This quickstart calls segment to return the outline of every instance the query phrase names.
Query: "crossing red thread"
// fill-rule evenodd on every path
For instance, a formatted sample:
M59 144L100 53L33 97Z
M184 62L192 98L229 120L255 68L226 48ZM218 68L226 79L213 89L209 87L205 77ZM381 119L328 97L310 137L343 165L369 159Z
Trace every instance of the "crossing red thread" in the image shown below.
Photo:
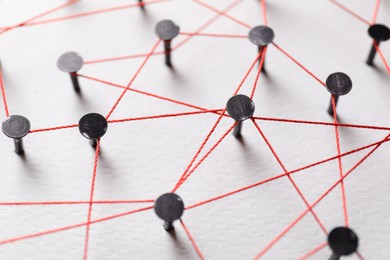
M308 208L301 214L255 257L255 260L262 256L281 238L310 211L326 234L327 232L325 228L312 209L339 184L342 191L344 216L346 226L348 226L348 220L344 184L344 179L378 149L380 145L389 141L390 133L381 141L355 149L341 154L338 127L350 127L380 130L389 130L390 128L383 127L347 124L339 124L337 120L335 100L332 96L332 105L334 113L334 123L258 117L253 117L252 121L281 167L284 173L204 201L188 206L186 210L215 201L240 192L267 183L285 176L289 178ZM288 171L255 120L266 120L270 121L322 125L335 126L337 155L329 158L294 170ZM78 76L124 89L106 117L108 119L111 115L127 91L131 91L196 109L201 111L166 114L111 120L108 123L113 123L182 116L210 113L219 115L217 122L215 123L175 186L173 192L177 190L216 148L238 123L233 124L224 134L205 154L196 164L192 167L221 120L226 114L224 109L217 109L211 110L154 94L130 88L135 79L152 55L163 54L163 52L154 52L160 41L157 42L148 54L138 54L122 57L88 61L86 64L116 60L121 59L146 57L127 86L123 86L83 75ZM154 200L93 201L94 194L98 160L100 148L100 141L99 139L96 150L90 192L90 197L89 201L4 202L0 202L0 206L45 205L62 205L89 204L87 222L18 237L0 241L0 245L17 241L72 229L77 227L86 226L86 231L84 251L84 259L88 258L88 246L90 225L101 222L152 209L152 206L122 213L95 220L91 220L93 204L138 203L152 203ZM336 159L338 160L340 179L323 194L311 206L307 201L290 175ZM250 29L251 26L226 13L242 0L236 1L221 11L199 0L192 1L218 14L193 33L180 33L189 36L172 49L177 49L194 36L199 36L233 38L247 38L242 35L218 34L202 33L200 32L214 22L218 17L223 16ZM119 10L140 5L136 4L109 8L63 17L34 22L33 21L78 1L74 0L66 4L29 19L15 26L0 28L0 34L15 28L30 25L35 25L75 18L95 14ZM375 147L347 172L343 174L341 158L350 154L367 149ZM264 61L266 47L258 55L240 83L234 94L238 93L262 53L259 66L251 93L251 98L253 98ZM273 43L275 47L321 84L325 87L325 83L279 46ZM179 219L199 258L204 258L183 220ZM31 130L30 133L50 131L77 127L78 125L71 125ZM370 23L335 0L329 0L365 23ZM9 116L4 87L0 69L0 81L4 105L7 116ZM266 0L261 0L261 5L265 26L267 24ZM305 254L303 258L313 255L328 244L324 243ZM376 0L372 23L376 22L380 1ZM389 66L378 46L374 42L376 48L390 74ZM143 5L166 1L167 0L158 0L145 3Z
M335 0L328 0L333 3L339 7L353 16L363 22L367 24L367 25L371 25L371 23L354 12L345 6L343 5L339 2Z
M204 24L195 31L195 33L198 33L202 31L218 20L222 15L227 14L227 12L231 10L239 4L242 0L236 0L229 5L220 12L217 12L217 15L214 16ZM193 38L193 36L188 36L188 37L172 48L172 50L175 50L179 48Z
M224 16L229 19L250 29L252 28L251 26L247 24L228 14L224 11L219 10L216 8L199 0L193 0L193 2L195 2L207 8L208 9L213 11Z
M153 206L147 206L149 207L145 207L138 209L122 213L113 215L106 217L93 220L89 222L85 222L53 229L48 230L17 237L0 241L0 245L7 244L19 241L42 236L60 232L80 227L92 224L103 222L121 217L127 216L133 214L149 210L153 208Z
M208 111L208 109L198 106L194 105L184 102L165 97L155 94L140 90L132 88L128 88L127 90L130 91L147 96L153 97L159 99L178 104L184 106L204 111ZM110 82L95 78L79 74L77 75L79 76L88 79L106 84L112 86L124 89L126 89L126 86L124 86ZM210 113L218 114L218 115L222 113L218 112L214 112L210 111ZM227 116L229 115L225 115L223 116Z
M264 65L265 58L267 47L263 47L261 51L261 56L259 65L255 80L250 96L250 97L252 100L255 93L258 83L259 78Z
M177 183L172 191L172 192L176 192L178 188L182 185L203 162L215 149L223 140L232 130L237 124L238 123L234 123L223 135L208 151L199 161L191 170L189 170L187 174L183 174L180 179Z
M54 18L46 20L27 23L28 24L23 24L23 26L32 26L45 24L50 23L72 19L98 14L111 12L121 10L137 7L141 6L140 5L139 3L134 3L136 4L131 4L120 6L107 8L93 11L76 14L57 18ZM144 7L146 5L154 4L167 1L168 0L157 0L153 1L151 1L143 3Z
M261 0L261 6L263 15L263 19L264 25L266 25L267 27L268 23L267 12L266 6L266 2L265 0Z
M305 170L322 164L330 161L335 160L341 156L342 157L359 152L386 142L390 141L390 139L386 138L382 140L350 151L342 154L339 157L338 155L310 164L294 170L290 171L287 173L280 174L250 185L231 191L213 198L203 201L197 203L186 207L186 210L193 208L212 202L244 191L261 185L286 176L289 174L291 175Z
M274 46L280 51L284 54L295 63L311 76L316 80L322 85L325 86L325 84L320 78L316 76L304 66L299 62L283 49L278 45L274 42L271 44Z
M13 26L0 28L2 30L0 33L0 35L15 28L25 26L29 24L31 22L38 19L50 14L51 14L64 8L74 4L78 2L80 0L72 0L67 3L54 8L47 11L43 13L37 15L22 22L18 24Z
M6 97L5 90L4 86L2 73L1 64L0 65L0 84L2 95L3 103L5 111L6 117L9 117L10 113L9 115L9 110Z
M89 241L90 225L92 212L93 202L95 187L97 171L98 160L100 151L100 140L101 139L97 140L95 156L94 161L93 171L91 183L90 192L89 206L88 210L87 221L85 238L84 251L84 255L83 259L88 259L88 249Z
M344 184L343 179L343 175L342 158L338 156L338 164L341 183L342 200L343 210L344 216L345 226L349 227L348 213L346 200L346 196ZM335 98L332 94L331 98L331 102L332 106L335 129L336 142L337 154L340 155L341 153L340 140L339 133L337 124L337 120L336 103Z
M114 111L119 103L122 99L125 94L135 80L137 76L138 76L142 69L145 65L149 59L152 54L158 46L160 44L161 40L158 40L153 46L152 48L142 63L140 67L139 67L134 75L126 87L117 100L106 117L106 119L108 119Z
M194 239L189 231L188 227L187 227L182 219L180 219L180 222L187 235L193 246L196 252L200 259L205 259L199 248Z
M344 179L354 170L368 158L380 147L382 143L378 144L356 164L339 180L332 185L329 189L318 198L315 202L311 204L310 208L312 208L315 206L324 198ZM292 222L275 238L255 257L255 259L259 259L261 257L279 240L293 227L310 211L309 208L304 211ZM390 137L389 133L383 140L385 140Z
M284 172L287 176L289 180L294 187L297 192L307 207L309 208L310 206L302 191L299 188L288 172L287 168L284 165L279 156L276 152L274 148L271 144L268 139L263 132L260 127L254 119L252 119L252 121L258 131L269 148L271 152ZM327 230L315 212L312 209L310 210L314 218L326 235L328 233ZM340 156L340 153L337 155Z

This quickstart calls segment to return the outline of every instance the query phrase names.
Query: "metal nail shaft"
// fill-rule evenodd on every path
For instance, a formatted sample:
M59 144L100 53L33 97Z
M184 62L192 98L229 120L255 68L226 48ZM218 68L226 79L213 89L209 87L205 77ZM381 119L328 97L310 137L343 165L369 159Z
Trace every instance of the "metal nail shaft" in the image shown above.
M334 113L332 101L332 96L331 98L328 110L327 111L329 115L334 116ZM339 95L333 95L335 103L335 105L336 107L338 102L339 96Z
M165 58L165 64L170 67L172 66L171 59L171 40L166 40L168 41L164 41Z
M15 153L18 154L22 154L24 153L23 140L22 138L15 138L14 141L15 149Z
M72 82L73 87L76 92L80 92L81 91L79 83L77 74L75 73L70 73L70 77Z

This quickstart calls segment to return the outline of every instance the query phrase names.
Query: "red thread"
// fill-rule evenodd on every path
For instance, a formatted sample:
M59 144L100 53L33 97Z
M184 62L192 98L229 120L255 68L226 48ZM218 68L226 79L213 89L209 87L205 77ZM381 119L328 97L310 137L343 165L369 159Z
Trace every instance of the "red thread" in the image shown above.
M94 195L96 179L97 171L98 160L100 151L100 140L101 139L97 140L95 156L94 160L94 164L92 178L91 182L90 195L88 212L86 230L85 240L84 249L84 255L83 259L88 259L88 250L89 240L90 224L91 220L92 210L93 203L92 203Z
M306 72L316 80L322 85L325 86L325 83L311 72L305 67L289 54L278 45L277 44L273 42L272 44L279 50L289 58L295 63L299 66Z
M171 114L166 114L149 116L132 118L121 119L113 120L109 120L108 123L117 123L133 121L138 121L152 119L164 118L175 117L190 115L195 115L208 113L213 112L223 111L223 109L213 109L215 110L197 111L191 112L187 112Z
M257 86L258 81L263 67L264 66L264 62L266 53L267 47L263 47L265 48L262 48L261 53L260 63L258 69L255 80L251 93L250 97L252 100L255 93Z
M61 126L49 128L45 128L41 129L30 130L29 133L33 133L44 132L57 130L73 128L78 127L78 124L73 124L71 125Z
M353 10L348 9L348 8L337 1L335 0L328 0L330 1L339 7L353 16L363 22L367 24L367 25L371 25L370 22L360 16L352 11Z
M376 20L378 15L380 4L380 0L376 0L376 3L374 9L374 13L373 15L371 24L375 24L376 22Z
M326 242L318 246L313 249L304 255L300 257L299 256L299 260L303 260L307 259L312 256L314 255L323 249L327 246L328 246L328 243Z
M136 55L132 55L117 57L109 58L94 60L86 61L83 63L87 65L90 64L106 62L122 60L129 59L145 57L149 54L134 54ZM164 54L164 52L155 52L151 55L159 55Z
M181 35L200 36L211 37L232 38L247 38L249 37L245 35L241 35L225 34L217 34L205 33L201 33L193 32L195 33L185 32L180 32Z
M22 236L4 240L0 241L0 245L11 243L18 241L24 240L45 235L56 233L84 226L88 224L88 222L83 222L85 223L80 223L63 227L44 231L30 234ZM89 222L89 224L93 224L102 222L121 217L148 210L152 209L154 207L152 206L148 206L150 207L146 207L135 210L130 211L114 215L109 216L104 218L97 219Z
M259 132L263 139L266 143L270 150L281 167L294 187L304 202L307 207L309 208L310 206L307 200L300 189L299 188L288 172L287 168L285 167L280 158L271 144L259 126L253 118L252 121ZM311 209L310 210L313 216L324 232L327 235L327 231L325 227L315 212ZM340 153L337 155L340 156Z
M180 222L187 235L193 246L196 252L200 259L205 259L196 243L194 239L190 233L187 226L185 224L183 220L181 219L180 218Z
M381 50L378 45L374 40L373 42L374 46L385 66L388 73L390 74L390 69L389 65L386 60Z
M6 97L5 90L3 82L2 71L1 66L0 69L0 84L2 95L3 102L6 116L8 119L9 115L9 110Z
M37 202L33 201L35 202L0 202L0 206L33 206L37 205L41 206L54 205L52 206L61 205L72 205L89 204L92 202L88 201L49 201ZM95 201L92 201L93 204L123 204L142 203L152 203L155 201L153 200L99 200Z
M232 130L237 124L236 121L223 135L209 150L200 160L188 173L184 172L180 179L177 183L172 191L172 192L176 192L179 187L189 178L192 174L215 149L222 141ZM190 168L188 166L186 170ZM193 163L194 160L190 161ZM199 154L198 152L197 155Z
M222 10L224 11L220 12L209 20L194 32L197 33L198 33L202 31L212 24L222 16L220 15L227 14L225 13L232 9L242 1L243 0L237 0L235 1L224 9ZM193 36L188 36L188 37L172 48L172 50L175 50L179 48L190 40L191 40Z
M344 179L363 162L377 149L379 148L382 143L381 143L376 146L367 154L354 166L339 180L335 183L324 193L312 204L310 208L312 208L315 206L324 198ZM281 238L294 226L309 212L309 209L307 209L304 211L291 223L274 239L254 258L258 259L266 253L277 241ZM390 137L389 133L383 140L385 140Z
M325 122L309 121L305 120L301 120L283 119L277 118L257 117L253 117L253 119L258 120L268 121L281 122L295 123L300 124L319 125L331 126L335 126L335 123ZM390 131L390 127L383 127L377 126L363 125L347 124L343 124L337 123L336 125L340 127L357 128L369 129L382 130Z
M300 172L305 170L339 158L341 156L342 157L361 151L386 142L390 141L390 139L386 138L382 140L371 144L366 146L361 147L342 154L339 156L338 155L319 161L300 168L298 168L287 173L280 174L278 175L244 187L221 195L204 201L199 202L190 206L186 207L186 210L193 208L224 198L235 194L244 191L261 185L288 175L289 174L291 175L295 173Z
M98 10L87 12L72 15L56 18L40 21L24 24L24 26L32 26L45 24L50 23L72 19L93 15L121 10L131 8L138 7L141 5L138 3L134 3L136 4L132 4L114 7ZM146 2L142 5L148 5L163 2L168 0L156 0L154 1Z
M263 16L264 25L268 26L266 25L268 25L267 13L266 6L266 2L265 0L261 0L261 4Z
M231 16L224 11L221 11L214 7L203 2L199 0L193 0L193 2L195 2L207 8L208 9L213 11L224 16L233 21L250 29L252 28L251 26L247 24L242 21L238 20L238 19Z
M78 2L80 0L72 0L65 4L59 6L55 8L49 10L45 12L35 16L16 25L8 27L5 27L1 28L2 30L0 33L0 35L15 28L25 26L29 23L35 20L50 14L62 9Z
M345 226L349 227L348 215L345 190L343 179L343 173L342 162L341 157L338 157L338 162L339 172L341 180L341 181L342 203L344 216ZM341 154L341 150L339 138L339 133L337 124L337 120L336 103L335 98L332 94L331 99L335 128L336 144L338 156L339 155Z
M114 111L121 100L136 78L140 72L147 62L154 51L158 46L160 44L161 40L158 40L154 45L142 63L140 67L139 67L134 75L126 87L117 100L106 117L106 119L108 119Z
M198 109L204 111L209 111L208 109L198 106L187 103L169 98L158 95L143 91L132 88L128 88L127 90L130 91L148 96L156 98L174 103L184 106L193 108ZM88 79L106 84L112 86L124 89L126 89L126 87L121 85L102 80L79 74L77 76L82 77ZM218 114L222 114L218 112L211 112L220 115ZM224 114L224 116L229 116L225 114Z

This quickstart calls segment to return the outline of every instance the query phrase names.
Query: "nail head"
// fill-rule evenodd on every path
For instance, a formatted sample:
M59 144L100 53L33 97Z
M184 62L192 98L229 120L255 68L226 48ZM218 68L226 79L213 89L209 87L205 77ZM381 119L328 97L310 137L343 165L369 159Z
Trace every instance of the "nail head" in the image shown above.
M237 121L243 121L248 119L252 117L254 113L255 109L255 105L253 101L247 96L245 95L239 94L230 98L227 103L226 108L227 111L230 116L231 117Z
M23 138L24 137L29 133L31 126L30 121L26 118L22 116L18 115L12 115L6 119L2 124L2 130L5 135L10 138L17 139Z
M74 73L78 71L82 68L84 63L83 59L80 55L75 52L66 52L60 56L57 62L57 65L60 70L64 72L70 73Z
M177 194L173 193L168 193L161 195L156 201L154 207L155 213L156 213L158 217L167 222L172 222L176 220L180 219L183 214L184 210L184 204L182 200Z
M174 23L173 21L169 20L162 20L156 25L155 30L156 35L162 40L167 41L171 40L176 37L179 33L180 29L180 27L175 24Z
M86 138L92 140L96 140L104 136L107 130L108 126L107 120L102 115L95 113L90 113L85 115L80 119L79 124L79 130L82 135Z
M340 72L330 74L326 80L326 87L329 92L334 95L345 95L347 94L351 91L352 87L352 81L349 76L344 73Z
M264 26L257 26L250 30L249 35L249 40L254 44L258 46L266 46L273 41L274 37L275 36L273 31L270 27Z

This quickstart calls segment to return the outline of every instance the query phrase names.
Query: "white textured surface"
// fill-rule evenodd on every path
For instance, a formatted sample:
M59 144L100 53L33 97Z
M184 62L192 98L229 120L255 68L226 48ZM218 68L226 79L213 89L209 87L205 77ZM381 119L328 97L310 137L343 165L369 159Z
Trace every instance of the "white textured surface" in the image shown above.
M56 69L56 60L64 51L78 51L86 61L148 52L156 40L153 27L160 19L173 19L184 32L193 32L215 14L189 0L179 0L147 6L145 14L135 8L42 25L15 29L0 36L0 57L3 65L4 83L11 114L20 114L29 118L34 129L77 123L80 117L89 112L107 113L121 93L121 89L83 79L80 80L83 94L81 98L74 94L68 76ZM341 122L348 123L389 126L390 110L389 102L390 90L389 77L380 59L376 57L376 70L364 64L371 43L366 25L326 0L302 0L296 1L270 0L268 4L268 20L276 34L275 41L323 80L332 72L343 71L350 75L354 83L352 93L340 99L338 110ZM213 113L191 116L111 124L102 141L96 184L95 200L153 199L172 189L217 118ZM306 208L287 177L263 185L185 212L183 217L206 259L251 259L258 253ZM25 139L26 159L22 160L12 152L12 140L0 135L0 202L89 200L94 152L77 129L69 129L28 135ZM164 66L162 56L153 56L132 85L136 88L211 109L222 108L241 80L255 56L255 47L246 39L195 37L173 54L174 73ZM243 127L244 142L240 143L230 134L178 191L186 206L268 178L283 172L253 125L248 120ZM360 237L360 252L367 259L390 259L390 221L389 145L384 144L346 179L345 184L350 224ZM197 259L196 254L180 224L176 223L176 240L169 236L161 227L161 222L152 211L148 211L91 225L89 259ZM257 116L333 122L326 112L330 96L325 89L274 47L270 47L267 56L268 77L261 75L255 98ZM334 127L301 125L258 121L288 170L292 170L337 154ZM59 205L55 206L0 206L0 240L12 238L87 221L88 205ZM0 259L81 259L83 254L85 226L0 246ZM309 213L265 255L264 259L295 259L324 242L327 238ZM128 92L112 115L112 119L191 111L183 106ZM340 177L336 160L296 174L292 177L311 204ZM1 0L0 5L0 27L16 24L64 2L60 0ZM126 85L144 59L140 58L87 65L81 70L83 74ZM338 186L314 209L327 229L343 224L341 192ZM381 140L387 135L386 131L340 128L341 148L343 152ZM83 0L79 3L43 18L51 18L125 4L132 1ZM259 1L244 0L229 13L253 26L262 23ZM247 35L248 29L225 18L221 18L203 32ZM93 205L92 220L128 211L144 205ZM376 1L343 0L344 4L370 21ZM228 129L232 121L224 118L207 145L204 152ZM381 4L378 21L390 25L390 2L385 0ZM350 169L367 151L342 158L344 172ZM240 92L249 95L255 76L253 71ZM233 1L212 0L207 3L221 9ZM312 258L325 260L331 252L326 247ZM390 45L387 41L381 47L384 55L390 61ZM1 120L6 117L1 103ZM185 37L179 36L177 42Z

